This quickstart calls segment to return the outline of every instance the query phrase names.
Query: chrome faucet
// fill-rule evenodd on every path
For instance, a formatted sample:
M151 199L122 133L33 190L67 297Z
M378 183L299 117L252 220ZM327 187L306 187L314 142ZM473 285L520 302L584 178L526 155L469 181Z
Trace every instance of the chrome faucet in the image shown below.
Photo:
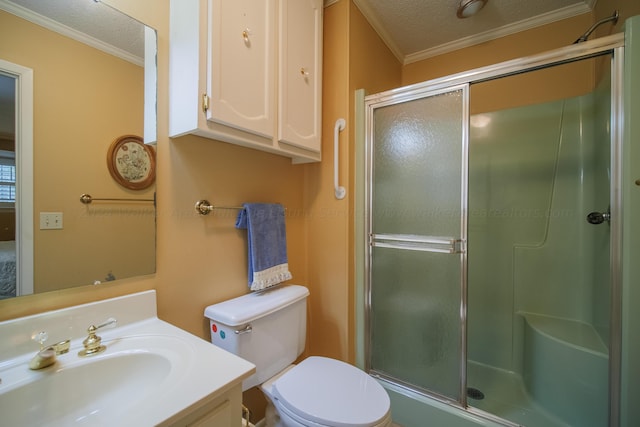
M107 349L105 345L101 345L101 338L95 334L96 331L103 328L114 327L118 321L114 318L109 318L108 320L101 324L97 326L92 325L87 329L88 337L83 341L84 349L77 354L82 357L88 356L99 353Z
M68 339L52 345L46 346L44 344L48 338L48 335L44 330L33 335L32 339L40 344L40 349L29 363L29 368L33 370L42 369L56 363L56 356L63 354L68 352L70 347L70 339Z

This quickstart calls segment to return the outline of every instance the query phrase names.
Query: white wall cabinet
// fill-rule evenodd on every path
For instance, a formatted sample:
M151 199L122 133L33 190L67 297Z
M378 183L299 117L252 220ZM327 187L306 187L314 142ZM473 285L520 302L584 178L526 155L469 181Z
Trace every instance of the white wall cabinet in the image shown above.
M297 163L319 161L321 148L322 30L323 0L170 0L170 137L193 134L262 150L290 157Z

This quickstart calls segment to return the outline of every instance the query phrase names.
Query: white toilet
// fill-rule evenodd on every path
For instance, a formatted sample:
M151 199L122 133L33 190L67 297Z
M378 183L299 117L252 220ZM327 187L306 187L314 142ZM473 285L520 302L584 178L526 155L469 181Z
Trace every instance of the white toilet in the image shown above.
M256 364L256 373L243 382L243 391L259 384L269 403L267 410L267 426L302 427L384 427L391 426L390 401L387 393L377 381L358 368L340 361L324 357L310 357L295 365L291 365L304 350L306 335L306 302L309 292L306 287L298 285L284 285L258 293L253 293L207 307L204 315L209 318L212 343Z

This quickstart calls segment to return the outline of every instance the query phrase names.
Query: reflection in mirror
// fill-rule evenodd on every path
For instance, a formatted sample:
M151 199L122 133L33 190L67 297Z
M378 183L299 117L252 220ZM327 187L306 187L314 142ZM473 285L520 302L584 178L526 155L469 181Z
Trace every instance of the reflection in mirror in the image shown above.
M156 50L155 31L105 4L91 0L0 0L0 299L104 282L153 273L155 268L155 183L143 188L123 185L112 178L106 161L110 146L124 135L136 135L148 142L155 142ZM82 204L79 197L86 192L94 197L93 203ZM135 158L124 153L121 158Z

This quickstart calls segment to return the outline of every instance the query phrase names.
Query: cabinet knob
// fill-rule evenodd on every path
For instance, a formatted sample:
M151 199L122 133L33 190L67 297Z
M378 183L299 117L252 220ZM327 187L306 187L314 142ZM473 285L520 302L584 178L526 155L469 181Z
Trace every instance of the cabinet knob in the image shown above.
M245 43L247 44L250 43L250 38L249 38L251 31L250 33L250 29L246 28L242 33L242 38L243 38Z
M309 73L306 69L306 68L302 67L304 68L301 68L300 72L302 76L306 78L307 77L309 77Z

